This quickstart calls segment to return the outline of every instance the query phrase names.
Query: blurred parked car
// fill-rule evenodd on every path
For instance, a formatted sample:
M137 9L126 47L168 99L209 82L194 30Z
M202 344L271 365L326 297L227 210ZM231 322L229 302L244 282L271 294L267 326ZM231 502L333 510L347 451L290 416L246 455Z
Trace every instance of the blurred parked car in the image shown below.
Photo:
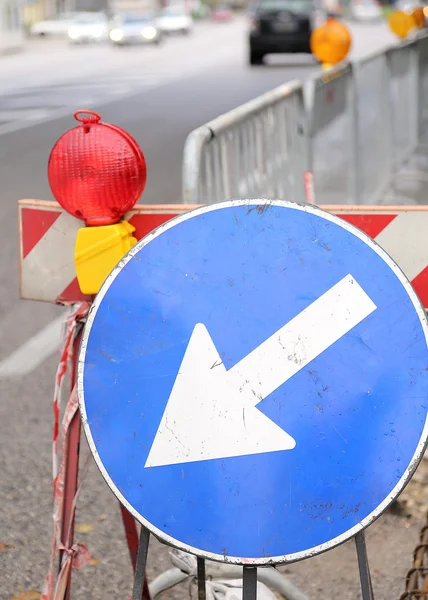
M407 13L411 13L415 8L424 8L424 3L419 0L396 0L393 7L395 11L396 10L402 11Z
M428 21L428 7L423 0L397 0L394 5L394 10L402 11L409 14L413 12L415 8L422 8L424 15L426 24Z
M101 42L108 39L109 29L109 25L107 17L102 13L92 13L94 14L81 15L74 19L68 30L68 37L72 43L82 43Z
M162 38L162 33L157 24L155 15L151 13L144 13L142 14L126 14L117 16L114 20L114 25L110 32L109 37L114 46L121 46L133 44L159 44Z
M339 19L343 17L343 7L338 0L323 0L323 6L326 12L326 16L334 18Z
M197 0L193 5L192 10L192 14L193 18L198 19L203 19L209 17L209 7L201 1Z
M55 17L34 23L30 29L30 35L41 36L60 35L67 36L69 28L74 20L80 13L62 13Z
M220 22L226 22L231 20L233 16L233 13L230 7L223 5L224 6L219 6L213 9L211 15L213 20Z
M257 9L257 2L252 1L248 3L246 11L249 16L253 18L256 13Z
M377 21L383 18L383 14L382 7L381 3L377 0L352 0L351 5L351 16L353 20L360 21Z
M312 0L259 0L251 21L251 29L249 37L249 61L251 65L262 64L264 56L271 53L311 53L310 42L312 30L323 22L325 18L324 12L316 8Z
M181 7L168 6L162 10L157 20L157 24L160 30L164 33L177 33L188 34L192 31L193 23L192 17Z

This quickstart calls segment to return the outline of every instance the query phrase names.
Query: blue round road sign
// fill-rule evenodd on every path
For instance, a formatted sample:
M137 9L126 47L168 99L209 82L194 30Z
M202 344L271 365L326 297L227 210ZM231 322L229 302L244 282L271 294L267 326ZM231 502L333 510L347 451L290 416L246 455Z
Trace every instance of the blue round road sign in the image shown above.
M203 207L169 221L138 243L110 274L95 301L84 332L79 365L79 397L85 430L94 456L111 489L136 518L163 541L208 558L246 564L282 563L306 557L341 543L372 522L401 491L418 464L427 443L428 370L427 321L422 307L403 273L380 247L355 227L316 207L277 201L241 200Z

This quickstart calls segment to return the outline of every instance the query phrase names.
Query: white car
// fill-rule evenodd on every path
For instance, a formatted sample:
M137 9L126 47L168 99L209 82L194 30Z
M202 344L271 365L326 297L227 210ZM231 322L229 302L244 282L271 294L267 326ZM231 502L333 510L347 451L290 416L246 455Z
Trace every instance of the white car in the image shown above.
M357 21L377 21L382 19L383 15L382 6L378 0L352 0L351 6L351 10L352 18Z
M32 25L30 29L30 34L36 36L67 36L69 28L74 20L78 15L78 13L63 13L51 19L37 22Z
M193 25L193 19L184 9L177 7L171 6L163 9L157 18L157 24L160 30L164 33L179 33L188 34L192 31Z
M417 0L398 0L394 5L394 9L398 11L402 11L408 13L412 13L412 11L416 8L422 8L426 5L425 4Z
M158 26L156 21L155 16L151 11L146 13L128 13L116 16L111 23L113 27L109 34L110 39L113 45L117 47L126 45L145 44L152 44L159 45L162 40L162 32Z
M71 43L86 43L107 41L109 34L109 23L107 17L102 13L93 13L91 14L81 15L72 22L68 30L68 36Z

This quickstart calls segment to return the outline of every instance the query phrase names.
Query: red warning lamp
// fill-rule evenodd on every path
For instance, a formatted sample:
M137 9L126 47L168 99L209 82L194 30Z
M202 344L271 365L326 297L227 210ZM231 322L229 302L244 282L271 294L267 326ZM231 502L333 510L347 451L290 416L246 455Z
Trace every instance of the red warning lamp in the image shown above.
M58 203L70 214L85 221L87 226L98 226L114 224L120 221L124 214L134 206L143 192L146 182L146 164L144 156L137 143L131 135L119 127L101 122L101 116L93 111L77 111L73 116L82 124L70 130L60 137L54 146L50 155L48 165L48 179L53 194Z

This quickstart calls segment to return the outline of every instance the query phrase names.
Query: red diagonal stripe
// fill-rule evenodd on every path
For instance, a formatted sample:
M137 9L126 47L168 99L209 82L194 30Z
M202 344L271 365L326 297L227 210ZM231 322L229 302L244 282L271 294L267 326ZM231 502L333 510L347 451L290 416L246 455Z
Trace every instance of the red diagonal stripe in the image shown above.
M61 214L61 212L52 211L28 208L22 208L21 211L22 235L22 243L23 259L27 256L49 229Z
M137 214L133 215L129 221L137 230L132 234L139 240L159 226L178 215L176 214L170 214L162 213L160 214Z
M59 296L56 301L59 303L71 303L85 301L91 302L93 297L85 295L81 292L78 282L76 277L65 289Z
M411 282L414 289L422 303L425 308L428 308L428 267L427 267L418 274Z
M353 213L345 214L341 214L336 215L363 231L372 238L376 238L384 228L388 226L397 216L396 214L357 214Z

